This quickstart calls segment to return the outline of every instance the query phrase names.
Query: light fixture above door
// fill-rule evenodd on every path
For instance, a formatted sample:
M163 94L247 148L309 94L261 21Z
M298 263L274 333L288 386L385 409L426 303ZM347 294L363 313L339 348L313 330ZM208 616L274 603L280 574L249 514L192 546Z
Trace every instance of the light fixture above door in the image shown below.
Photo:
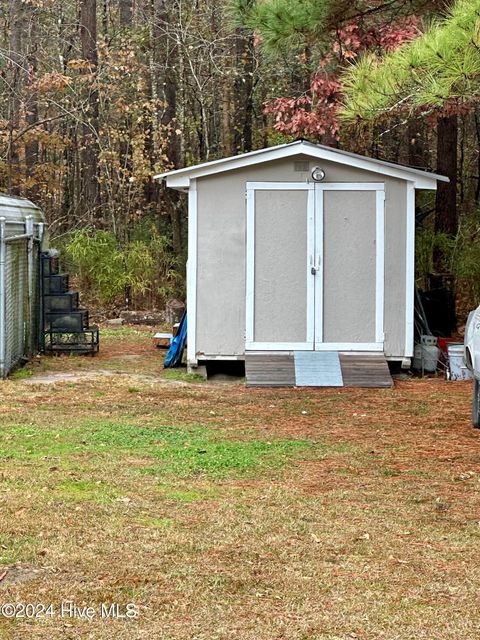
M325 176L326 175L324 170L320 167L317 166L312 169L311 174L312 179L316 182L320 182L320 181L324 180Z

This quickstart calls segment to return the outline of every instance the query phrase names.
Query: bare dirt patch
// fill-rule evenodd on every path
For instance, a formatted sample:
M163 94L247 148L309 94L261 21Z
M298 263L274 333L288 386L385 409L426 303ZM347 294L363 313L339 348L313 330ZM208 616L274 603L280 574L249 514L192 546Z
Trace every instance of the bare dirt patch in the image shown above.
M0 567L0 589L6 589L13 585L17 585L39 579L45 573L41 569L29 567L16 566L8 567Z

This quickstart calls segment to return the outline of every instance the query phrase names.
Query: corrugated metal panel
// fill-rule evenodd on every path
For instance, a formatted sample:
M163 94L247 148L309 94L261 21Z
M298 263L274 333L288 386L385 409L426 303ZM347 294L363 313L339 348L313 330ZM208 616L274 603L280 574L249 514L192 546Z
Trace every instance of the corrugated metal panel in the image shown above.
M343 386L343 381L338 352L330 352L300 351L294 353L296 386L340 387Z

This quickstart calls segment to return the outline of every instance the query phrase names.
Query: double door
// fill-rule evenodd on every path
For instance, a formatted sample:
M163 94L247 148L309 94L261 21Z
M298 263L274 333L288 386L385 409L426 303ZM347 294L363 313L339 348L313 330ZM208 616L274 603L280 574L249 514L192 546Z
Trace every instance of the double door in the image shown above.
M382 351L384 339L383 321L384 311L384 183L306 183L248 182L247 187L246 303L246 350L297 350Z

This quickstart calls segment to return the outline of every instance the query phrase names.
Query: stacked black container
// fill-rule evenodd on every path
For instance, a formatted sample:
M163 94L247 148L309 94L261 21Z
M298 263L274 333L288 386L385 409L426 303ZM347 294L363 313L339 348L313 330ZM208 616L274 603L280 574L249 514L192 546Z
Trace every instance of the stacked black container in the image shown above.
M94 354L98 352L99 346L99 334L98 327L89 325L88 310L79 307L79 299L78 292L70 291L68 274L60 273L58 256L49 251L41 255L41 294L43 326L41 338L44 352L69 353L73 352Z

